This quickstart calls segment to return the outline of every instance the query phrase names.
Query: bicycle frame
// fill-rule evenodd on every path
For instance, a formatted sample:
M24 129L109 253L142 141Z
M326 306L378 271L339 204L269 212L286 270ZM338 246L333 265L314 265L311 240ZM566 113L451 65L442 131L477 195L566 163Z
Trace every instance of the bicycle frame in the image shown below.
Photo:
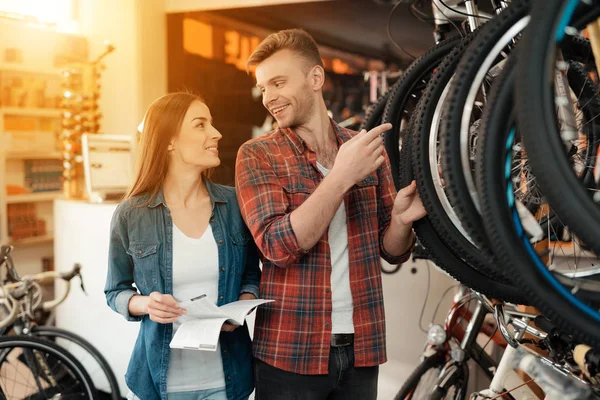
M444 33L450 30L449 26L454 20L461 21L467 19L471 32L479 27L481 23L481 18L489 19L493 18L493 15L479 11L476 0L468 0L464 1L464 6L459 5L464 0L432 0L431 6L433 13L433 17L435 25L434 38L437 44L444 39ZM510 0L490 0L490 1L497 14L509 4Z

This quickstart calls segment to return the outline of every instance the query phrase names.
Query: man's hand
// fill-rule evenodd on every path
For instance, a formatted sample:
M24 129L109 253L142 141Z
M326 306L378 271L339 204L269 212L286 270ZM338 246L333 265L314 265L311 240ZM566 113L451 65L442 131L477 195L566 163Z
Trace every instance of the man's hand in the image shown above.
M224 323L221 329L221 331L229 332L233 331L239 327L239 325L230 324L228 323ZM252 294L250 293L243 293L239 296L239 300L253 300L257 298ZM249 314L255 309L253 309L247 314Z
M227 323L224 323L221 329L221 331L227 332L231 332L238 328L239 326L240 325L235 325Z
M239 297L239 300L255 300L256 298L253 294L245 292L246 293L242 293Z
M177 302L172 295L164 294L157 292L152 292L148 298L147 312L151 320L162 324L171 323L177 320L180 316L186 314L186 309L179 307Z
M257 299L255 295L254 297L254 294L249 293L245 292L247 293L243 293L239 296L239 300L253 300ZM249 311L247 315L250 315L256 308L256 306Z
M392 220L397 224L406 225L404 226L412 225L413 222L422 218L427 214L417 190L416 182L412 181L410 185L400 190L395 199L392 211Z
M385 159L383 154L385 150L383 142L382 134L392 128L391 124L387 123L376 127L370 131L362 130L359 134L340 146L334 165L330 174L338 177L348 189L365 178L382 165Z

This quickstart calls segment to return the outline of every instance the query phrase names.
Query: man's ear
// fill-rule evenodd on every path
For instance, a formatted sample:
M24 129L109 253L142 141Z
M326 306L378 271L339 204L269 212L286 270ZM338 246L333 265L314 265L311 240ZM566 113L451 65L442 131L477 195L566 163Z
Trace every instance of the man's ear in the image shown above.
M313 67L309 73L312 89L316 91L319 90L323 87L325 80L325 72L322 66L317 65Z

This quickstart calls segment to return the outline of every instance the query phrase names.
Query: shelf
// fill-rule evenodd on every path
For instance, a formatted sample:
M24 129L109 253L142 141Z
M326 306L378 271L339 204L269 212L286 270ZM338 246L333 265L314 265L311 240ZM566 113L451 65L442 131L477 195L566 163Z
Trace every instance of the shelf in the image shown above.
M61 109L43 108L30 108L8 107L4 108L0 107L0 114L13 115L25 116L38 117L42 117L57 118L61 117L63 111Z
M62 195L62 191L51 191L49 192L30 193L19 195L10 195L6 196L7 204L22 203L35 202L39 202L52 201L61 197Z
M61 152L40 152L42 151L37 152L33 151L34 152L22 152L17 151L13 152L6 152L6 159L15 160L48 160L61 159L62 157Z
M49 234L49 235L38 236L17 240L11 241L10 244L18 248L20 247L41 244L51 243L54 239L53 235Z
M57 68L32 68L17 64L0 63L0 71L12 72L27 73L31 74L40 75L53 76L58 78L61 74L61 70Z

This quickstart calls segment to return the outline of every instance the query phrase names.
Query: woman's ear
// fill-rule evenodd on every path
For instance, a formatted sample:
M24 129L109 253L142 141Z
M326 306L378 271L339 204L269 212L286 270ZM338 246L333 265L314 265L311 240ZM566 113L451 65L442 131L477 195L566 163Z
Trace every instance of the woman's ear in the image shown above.
M167 150L169 151L173 151L175 149L174 144L175 143L171 140L169 143Z

